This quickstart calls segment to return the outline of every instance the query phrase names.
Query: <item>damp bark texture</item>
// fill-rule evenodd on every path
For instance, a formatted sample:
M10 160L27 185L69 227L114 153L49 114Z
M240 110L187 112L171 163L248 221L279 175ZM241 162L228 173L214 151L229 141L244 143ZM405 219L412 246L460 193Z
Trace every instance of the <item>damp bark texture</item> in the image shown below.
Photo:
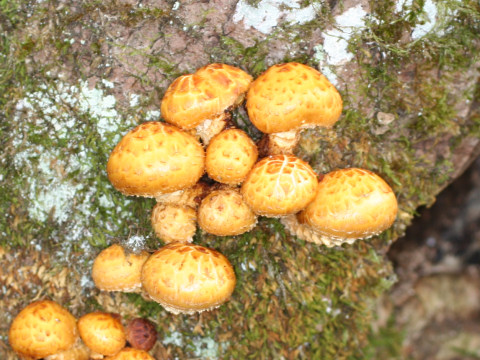
M4 109L0 115L0 188L0 209L4 215L0 221L0 283L2 287L0 326L0 359L15 359L8 345L8 326L20 309L34 299L47 297L59 301L77 316L96 309L115 312L125 317L147 316L156 326L160 337L152 352L156 358L367 359L371 353L370 327L375 300L396 280L385 254L392 243L404 233L419 206L432 204L440 191L462 173L480 151L479 66L480 9L477 1L346 0L342 1L229 0L219 1L105 0L66 1L14 0L0 3L0 105ZM242 236L221 238L197 232L193 242L218 249L232 262L239 282L230 301L215 311L192 316L174 316L136 294L105 294L94 288L89 274L93 259L100 250L117 241L135 251L161 247L148 222L153 200L125 197L110 186L104 169L110 152L123 134L141 122L161 119L160 101L168 85L179 75L192 72L208 63L221 62L237 66L256 77L271 65L291 61L304 63L321 70L340 91L345 104L341 119L332 129L304 130L295 152L320 173L344 167L364 167L381 175L396 192L400 210L394 226L380 236L332 250L290 237L278 220L260 219L255 229ZM233 121L258 141L260 137L241 107L233 112Z

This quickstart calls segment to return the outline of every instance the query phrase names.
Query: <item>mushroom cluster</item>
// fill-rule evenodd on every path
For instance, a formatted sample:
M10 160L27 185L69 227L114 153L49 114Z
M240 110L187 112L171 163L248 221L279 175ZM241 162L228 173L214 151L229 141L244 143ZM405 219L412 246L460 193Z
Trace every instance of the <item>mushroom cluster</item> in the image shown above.
M11 347L23 359L68 360L111 359L125 359L154 360L148 351L153 348L157 338L157 333L153 324L146 319L138 318L131 320L125 328L119 315L101 312L93 312L84 315L77 320L68 310L52 300L40 300L31 303L19 312L11 324L8 336Z
M125 254L123 249L113 246L101 253L95 262L92 275L98 288L107 291L143 291L146 296L162 304L168 311L189 313L212 309L227 301L236 285L232 266L223 255L214 250L191 244L198 225L204 232L219 236L235 236L251 230L256 224L258 216L279 218L289 232L301 239L330 247L376 235L391 226L396 217L397 203L393 191L383 179L368 170L353 168L337 170L319 176L307 162L293 154L302 129L318 126L332 127L342 113L342 98L335 88L318 70L295 62L271 66L255 80L243 70L226 64L211 64L176 79L168 88L162 100L161 111L165 122L155 121L143 123L126 134L112 151L107 166L108 177L115 188L126 195L153 197L157 202L152 211L151 222L155 234L167 244L152 254ZM245 101L248 116L252 124L265 135L257 144L230 121L230 111ZM109 279L103 282L96 275L109 273ZM101 263L107 264L108 270L101 270Z

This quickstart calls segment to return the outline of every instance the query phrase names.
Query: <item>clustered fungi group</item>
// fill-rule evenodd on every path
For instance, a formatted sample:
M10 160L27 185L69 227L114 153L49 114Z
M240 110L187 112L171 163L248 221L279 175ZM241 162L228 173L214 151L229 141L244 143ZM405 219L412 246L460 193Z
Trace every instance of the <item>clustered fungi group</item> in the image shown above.
M128 253L122 246L115 244L102 251L94 261L92 277L97 288L107 291L140 292L144 297L160 303L168 312L190 314L216 308L228 300L233 292L236 282L234 270L227 258L215 250L191 243L198 225L204 232L219 236L233 236L248 232L256 225L258 216L277 217L291 234L303 240L332 247L379 234L393 224L397 211L397 200L391 188L383 179L369 170L357 168L338 169L323 175L317 174L308 163L293 154L301 130L317 126L332 127L342 113L342 99L334 86L317 70L299 63L286 63L272 66L255 80L241 69L225 64L210 64L191 74L180 76L168 87L161 104L161 113L165 122L155 121L143 123L127 133L112 151L107 164L108 177L113 186L125 195L155 198L157 202L151 213L152 230L167 244L154 252ZM232 110L245 101L250 122L265 135L257 145L243 130L236 128L230 119ZM78 330L94 334L95 328L83 324L101 315L85 315L78 322ZM15 334L17 321L24 309L12 324L11 335ZM22 355L23 350L15 346L11 337L12 348ZM73 325L75 320L64 314ZM135 357L114 357L124 359Z
M9 342L15 352L23 359L66 360L82 360L95 359L118 360L155 360L148 352L154 345L157 339L157 333L154 325L146 319L140 318L131 319L124 328L120 315L102 312L92 312L81 316L78 320L65 308L52 300L39 300L31 303L18 314L11 325L9 332Z

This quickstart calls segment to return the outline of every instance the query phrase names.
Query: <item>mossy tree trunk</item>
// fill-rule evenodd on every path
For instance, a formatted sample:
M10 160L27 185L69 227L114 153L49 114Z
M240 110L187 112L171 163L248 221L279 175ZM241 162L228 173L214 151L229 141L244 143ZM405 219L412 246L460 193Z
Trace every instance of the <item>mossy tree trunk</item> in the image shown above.
M0 181L2 190L0 207L5 215L0 223L0 278L6 290L0 301L3 309L0 342L5 343L9 323L19 309L35 298L50 297L62 303L78 315L94 309L118 312L124 316L147 315L160 329L160 342L155 349L157 358L191 357L277 359L365 359L373 302L395 279L385 254L390 244L403 234L419 205L430 205L439 191L456 178L480 152L479 67L480 8L477 1L386 0L376 1L184 1L88 0L84 2L15 0L0 3L2 50L0 57L0 141L3 151L0 157ZM195 242L221 250L234 265L239 282L231 301L215 311L194 316L174 316L136 295L104 294L93 288L89 275L92 258L104 247L114 241L153 249L161 245L154 237L148 218L153 201L123 197L109 185L105 172L107 157L121 135L140 122L160 119L159 104L166 87L174 78L211 62L223 62L238 66L256 76L273 64L295 60L320 69L338 88L344 100L344 113L333 129L305 131L296 152L321 173L334 169L354 166L367 168L381 175L395 189L400 209L395 225L381 236L349 246L328 249L290 237L277 220L262 219L253 231L243 236L223 238L197 233ZM234 113L235 122L257 140L260 135L248 121L243 108ZM0 357L13 356L6 345L0 347Z

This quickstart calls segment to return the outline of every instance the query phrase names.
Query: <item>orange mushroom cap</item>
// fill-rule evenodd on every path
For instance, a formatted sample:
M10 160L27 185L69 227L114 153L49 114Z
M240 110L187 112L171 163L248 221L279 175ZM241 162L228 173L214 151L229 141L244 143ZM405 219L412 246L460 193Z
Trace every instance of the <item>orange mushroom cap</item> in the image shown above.
M195 73L181 76L174 81L168 88L162 100L161 107L162 116L167 122L187 130L192 129L199 125L204 121L218 116L231 107L239 104L244 99L244 95L253 79L249 74L238 68L229 65L217 64L210 64L199 69Z
M342 100L340 94L324 75L315 69L299 63L292 62L272 66L257 78L251 85L247 95L246 107L251 122L261 131L268 134L286 132L293 130L317 126L331 127L340 117L342 110Z
M357 239L366 238L378 234L391 226L395 220L398 207L396 197L389 185L379 176L368 170L357 168L350 168L333 171L325 175L320 182L314 199L298 216L299 222L308 225L318 234L336 239Z
M125 249L119 244L113 244L99 253L94 261L92 269L92 277L96 287L101 290L110 291L118 291L131 292L135 291L141 287L141 268L149 256L149 252L143 251L139 254L130 253L126 253Z
M194 244L170 243L156 251L146 262L142 270L142 283L145 290L152 299L160 304L167 310L173 313L192 313L210 310L219 306L229 299L234 289L236 282L235 274L232 266L226 257L217 251Z
M252 209L256 214L272 217L279 217L295 213L305 208L310 201L314 198L318 184L317 176L308 163L292 155L273 155L265 158L259 161L252 169L241 187L241 193L245 201Z
M116 146L110 155L107 165L108 178L116 189L127 195L154 197L193 186L204 173L205 163L203 147L193 136L171 125L158 122L147 122L138 126L126 134Z
M126 341L126 335L125 330L119 319L111 314L102 312L93 312L82 316L78 321L78 327L80 336L85 344L87 346L94 352L103 355L116 355L121 349L125 347Z
M34 359L40 359L68 349L73 346L78 338L78 334L76 320L70 312L54 301L48 300L41 300L29 304L17 315L13 321L9 330L9 342L14 351L21 356Z

